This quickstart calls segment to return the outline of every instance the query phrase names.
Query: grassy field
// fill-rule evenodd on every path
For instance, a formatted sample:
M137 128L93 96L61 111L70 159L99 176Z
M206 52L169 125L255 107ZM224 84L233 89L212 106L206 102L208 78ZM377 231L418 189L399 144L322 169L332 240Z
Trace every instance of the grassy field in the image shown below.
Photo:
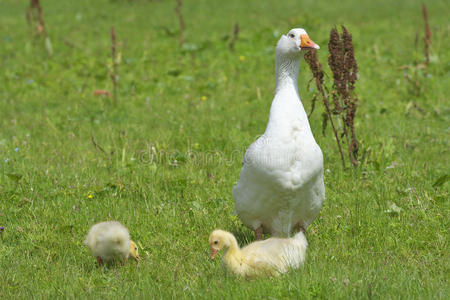
M449 278L449 185L444 176L449 174L449 16L447 1L427 1L432 37L430 66L417 72L417 86L405 78L414 75L414 61L424 62L421 1L290 1L185 1L182 10L186 26L184 46L178 45L175 1L61 1L42 0L45 24L54 49L50 56L42 40L36 38L24 18L28 1L2 0L0 6L0 225L6 227L0 241L0 298L202 298L307 299L311 298L448 299L450 295ZM265 128L274 88L274 47L280 35L295 27L304 27L314 41L320 45L319 59L326 66L330 28L343 23L353 35L360 76L356 89L360 100L355 127L366 159L357 169L343 170L330 127L322 135L322 107L319 103L309 122L325 157L326 201L319 217L306 233L310 244L304 267L276 279L239 279L226 272L219 260L209 261L207 238L212 229L220 228L234 232L242 246L255 238L232 214L234 207L231 190L238 179L244 150ZM113 219L125 224L141 248L142 263L131 262L124 267L99 268L83 242L89 227L99 221ZM120 55L117 108L110 99L92 94L97 89L113 90L107 67L111 64L110 26L115 26ZM314 92L307 64L301 63L300 94L308 112ZM241 27L234 53L227 47L236 21ZM400 213L388 213L392 203L401 208ZM420 35L415 48L416 32Z

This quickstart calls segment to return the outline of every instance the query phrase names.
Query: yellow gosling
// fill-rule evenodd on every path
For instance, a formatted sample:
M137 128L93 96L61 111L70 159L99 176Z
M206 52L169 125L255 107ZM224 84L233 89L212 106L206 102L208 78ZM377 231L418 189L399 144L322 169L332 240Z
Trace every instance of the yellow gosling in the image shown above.
M293 238L278 238L274 237L264 240L254 242L241 249L238 244L234 235L226 231L220 230L214 230L210 235L209 240L211 256L213 260L220 250L225 249L225 253L223 257L223 261L227 268L234 274L245 277L251 277L263 275L270 276L277 276L292 269L298 268L304 263L308 244L303 232L298 232Z
M92 252L97 261L100 266L105 263L110 263L117 260L124 264L130 255L137 260L140 260L137 244L130 240L130 236L127 228L117 221L100 222L92 226L84 242Z

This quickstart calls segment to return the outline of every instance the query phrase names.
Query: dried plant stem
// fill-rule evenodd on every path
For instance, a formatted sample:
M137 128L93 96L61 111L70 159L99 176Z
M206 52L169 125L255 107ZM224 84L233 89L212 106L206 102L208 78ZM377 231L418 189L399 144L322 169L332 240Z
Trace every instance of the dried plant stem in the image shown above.
M311 102L311 108L309 113L307 114L308 118L310 118L315 109L317 98L317 97L316 93L313 97L312 101Z
M414 57L413 66L415 67L411 68L410 66L405 67L409 70L413 69L413 76L409 75L409 72L405 74L405 77L407 81L411 84L413 93L417 96L419 96L421 89L418 76L419 63L417 59L415 58ZM419 34L420 33L416 32L414 43L414 49L417 54L419 43Z
M106 151L97 143L93 135L91 133L91 140L95 148L99 150L104 154L107 155Z
M237 40L238 40L239 34L239 29L240 31L239 24L237 23L235 23L233 32L233 36L229 44L229 47L231 51L234 51L234 47Z
M322 95L323 102L327 112L328 118L332 127L335 137L339 151L342 162L344 168L346 168L345 160L342 149L340 141L338 135L338 133L334 124L332 116L331 111L327 97L323 94Z
M113 85L113 94L114 106L118 107L117 106L117 69L116 50L116 36L115 31L113 26L111 29L111 41L112 61L112 67L111 78Z
M182 13L182 0L177 0L177 4L175 8L175 12L178 18L179 24L179 45L183 45L184 43L184 37L185 25Z
M427 66L428 65L430 61L429 54L429 49L431 41L431 31L429 25L427 10L427 8L425 4L422 5L423 14L425 25L425 31L424 42L425 44L424 49L426 61Z

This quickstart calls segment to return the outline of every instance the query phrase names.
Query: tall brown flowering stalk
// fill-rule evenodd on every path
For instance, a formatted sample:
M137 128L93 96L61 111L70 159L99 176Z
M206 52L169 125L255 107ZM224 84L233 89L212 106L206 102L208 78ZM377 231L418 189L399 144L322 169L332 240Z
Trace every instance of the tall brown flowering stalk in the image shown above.
M429 49L431 41L431 31L429 25L428 19L427 8L425 4L424 3L422 7L424 20L425 25L425 29L424 44L425 44L424 49L426 61L427 66L428 65L430 60L429 57Z
M345 160L341 146L343 137L347 143L348 153L351 162L354 166L358 165L358 156L359 144L356 137L354 123L357 107L358 99L354 91L357 78L358 69L354 53L353 44L351 35L343 25L341 36L335 27L330 32L329 50L330 54L328 59L328 63L333 75L333 84L331 89L328 89L324 83L324 72L321 65L318 61L316 51L311 51L304 56L314 76L317 88L322 98L322 101L325 107L327 118L324 118L323 128L325 128L327 120L331 123L341 157L342 162L345 169ZM333 120L333 114L342 120L342 132L340 133ZM333 107L331 109L330 99L331 98Z
M30 0L30 5L26 10L26 18L29 25L34 27L35 31L37 35L42 35L45 39L47 35L43 18L42 12L42 8L39 0Z
M234 51L234 46L239 37L239 33L240 29L239 27L239 23L236 22L234 25L233 34L233 36L229 44L229 47L231 51Z
M354 165L358 164L357 158L358 154L359 144L356 138L356 134L354 126L354 120L356 113L358 99L354 91L356 81L358 74L358 69L353 47L352 36L343 25L342 28L342 33L340 36L336 28L333 28L330 33L329 50L330 54L328 62L333 74L333 89L332 93L334 106L334 113L340 116L343 122L343 135L346 139L348 147L348 151L351 163Z
M39 38L43 38L45 42L45 47L49 55L53 55L53 49L51 41L49 36L48 36L45 24L43 17L43 11L39 0L30 0L30 5L27 7L25 16L28 23L34 35Z
M177 0L176 3L175 12L178 18L179 24L179 45L183 45L184 43L184 37L185 25L183 16L182 11L182 0Z
M110 76L113 84L113 94L114 106L117 106L117 67L116 46L116 34L113 26L111 29L111 41L112 61L112 68Z

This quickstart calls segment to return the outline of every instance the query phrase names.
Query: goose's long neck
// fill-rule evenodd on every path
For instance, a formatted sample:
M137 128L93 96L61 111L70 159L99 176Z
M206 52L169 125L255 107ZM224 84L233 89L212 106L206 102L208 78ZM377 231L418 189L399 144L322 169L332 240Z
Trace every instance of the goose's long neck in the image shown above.
M301 102L298 89L298 78L300 65L301 55L294 57L287 57L283 55L276 55L276 86L274 99L271 107L269 119L265 134L280 137L281 132L289 136L293 127L304 128L303 133L312 135L310 131L307 115Z
M276 86L275 93L282 89L287 88L294 88L298 95L298 88L297 81L298 83L299 66L301 57L295 58L287 58L277 54L276 59L275 75L276 77Z

